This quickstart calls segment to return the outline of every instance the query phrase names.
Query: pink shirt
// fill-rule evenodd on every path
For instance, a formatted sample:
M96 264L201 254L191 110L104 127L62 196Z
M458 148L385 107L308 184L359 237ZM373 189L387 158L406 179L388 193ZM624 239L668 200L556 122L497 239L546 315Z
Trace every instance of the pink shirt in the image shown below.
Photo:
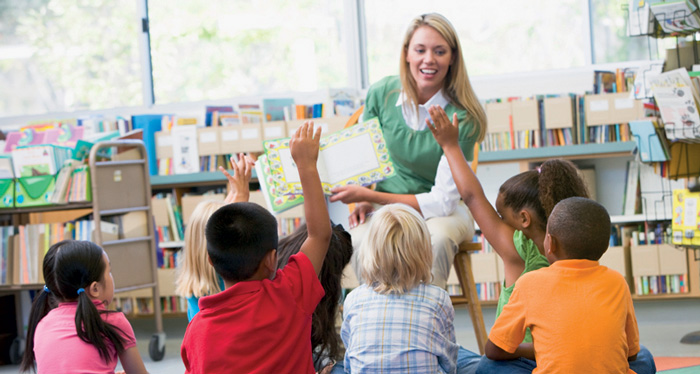
M288 264L277 272L274 280L250 281L240 282L217 294L199 298L200 311L188 325L181 348L181 355L188 374L212 373L261 374L277 373L314 374L311 346L311 320L313 311L325 293L306 254L298 253L290 257Z
M77 307L77 302L60 303L58 307L52 310L38 323L34 339L34 350L37 367L37 374L60 373L72 373L99 374L108 373L113 374L118 362L118 355L111 342L107 343L111 353L109 362L105 362L100 356L96 347L83 341L78 337L75 322L75 318ZM119 312L102 314L103 320L122 330L125 339L124 344L125 350L137 345L133 330L123 313ZM95 302L98 310L106 310L101 303Z

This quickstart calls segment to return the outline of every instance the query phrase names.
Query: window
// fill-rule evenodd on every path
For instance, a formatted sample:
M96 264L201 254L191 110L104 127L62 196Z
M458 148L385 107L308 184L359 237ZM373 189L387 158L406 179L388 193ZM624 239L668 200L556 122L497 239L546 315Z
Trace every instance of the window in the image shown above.
M341 35L343 17L341 0L291 2L282 0L250 1L239 0L221 1L182 0L175 5L168 0L150 0L149 10L155 103L195 101L294 91L309 91L332 87L346 87L348 83L346 51Z
M0 2L0 100L0 117L47 113L52 112L110 108L122 106L134 106L142 104L141 70L137 40L138 26L134 1L116 2L93 0L18 0Z
M554 2L546 0L521 1L509 0L494 2L483 1L469 2L454 0L427 3L415 0L365 1L369 74L371 84L384 76L398 74L401 43L408 24L414 17L427 12L437 12L446 16L458 31L468 71L471 76L576 67L586 65L586 27L588 6L587 1L575 0L563 0Z
M593 63L607 63L639 60L662 59L664 55L663 49L666 44L654 38L643 36L627 37L628 17L627 1L591 0L591 18L593 34Z

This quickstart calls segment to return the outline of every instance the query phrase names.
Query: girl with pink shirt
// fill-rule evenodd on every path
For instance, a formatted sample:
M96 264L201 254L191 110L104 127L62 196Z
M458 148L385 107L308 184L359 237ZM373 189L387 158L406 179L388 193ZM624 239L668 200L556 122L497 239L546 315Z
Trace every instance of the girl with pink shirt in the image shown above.
M92 242L67 240L53 245L46 254L43 262L44 288L36 297L31 309L27 337L27 343L20 369L24 372L35 369L38 374L51 373L113 373L119 360L126 374L147 372L137 348L133 330L123 313L106 310L114 295L114 285L109 258L102 248Z

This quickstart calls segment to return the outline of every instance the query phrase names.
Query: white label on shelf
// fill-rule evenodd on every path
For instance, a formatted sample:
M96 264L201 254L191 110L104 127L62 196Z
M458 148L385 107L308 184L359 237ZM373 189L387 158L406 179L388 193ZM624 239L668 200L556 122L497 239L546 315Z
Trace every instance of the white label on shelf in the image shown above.
M607 99L603 100L594 100L590 101L590 111L605 111L609 110L609 103Z
M199 139L200 143L215 143L217 139L216 138L217 133L215 132L208 132L204 133L200 133L200 137Z
M634 100L629 98L618 98L620 99L615 99L615 109L629 109L634 108Z
M685 203L685 207L684 211L685 215L683 225L684 226L697 227L697 208L698 198L687 198L686 196Z
M241 138L244 139L255 139L260 137L258 129L245 129L241 131Z
M222 140L225 141L235 141L239 139L239 131L237 130L224 130L226 131L222 131Z
M283 137L282 132L282 127L280 126L274 126L270 127L266 127L264 128L264 132L265 138L278 138Z
M156 138L157 142L157 146L160 147L172 146L172 136L170 135L161 135Z

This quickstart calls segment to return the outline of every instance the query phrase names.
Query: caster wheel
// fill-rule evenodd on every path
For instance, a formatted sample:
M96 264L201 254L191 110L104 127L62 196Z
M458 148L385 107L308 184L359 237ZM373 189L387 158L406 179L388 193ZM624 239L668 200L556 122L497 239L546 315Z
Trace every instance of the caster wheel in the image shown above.
M25 344L24 339L17 337L13 341L10 347L9 353L10 359L10 364L16 365L20 363L24 352Z
M151 338L149 345L149 354L150 358L154 361L161 361L165 354L165 334L154 334Z

